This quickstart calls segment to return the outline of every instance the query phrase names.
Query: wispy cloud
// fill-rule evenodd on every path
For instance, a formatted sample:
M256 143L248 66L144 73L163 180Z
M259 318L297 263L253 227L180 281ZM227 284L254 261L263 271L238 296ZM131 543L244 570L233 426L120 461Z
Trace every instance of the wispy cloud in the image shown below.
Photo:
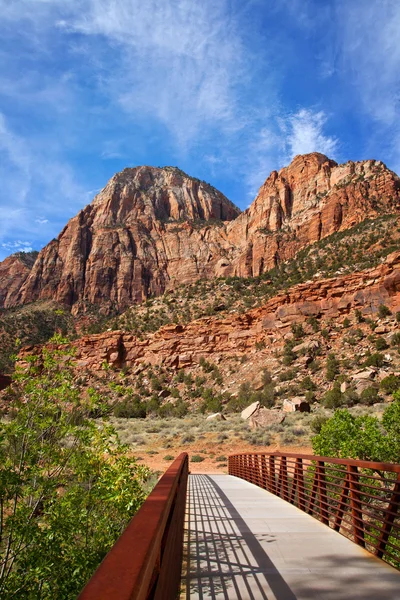
M338 141L336 137L327 136L324 132L324 128L328 120L326 114L322 111L314 111L311 109L302 108L296 113L290 116L285 120L281 120L281 128L286 140L288 158L290 159L299 154L303 154L313 152L319 152L330 157L335 157L338 147Z
M1 244L1 247L5 249L8 252L29 252L33 251L32 242L23 241L19 240L14 240L16 241Z

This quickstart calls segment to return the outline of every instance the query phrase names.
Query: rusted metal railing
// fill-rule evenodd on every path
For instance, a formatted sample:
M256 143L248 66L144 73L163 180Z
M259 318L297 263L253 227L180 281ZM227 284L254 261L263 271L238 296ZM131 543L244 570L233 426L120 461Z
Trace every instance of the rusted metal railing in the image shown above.
M175 600L179 591L181 573L183 546L183 538L188 472L188 454L182 453L175 460L160 480L142 506L80 594L79 600L143 600L147 599L158 600Z
M400 568L400 465L365 461L338 459L318 456L274 453L270 454L250 453L229 456L229 474L242 478L282 498L349 538L375 555Z

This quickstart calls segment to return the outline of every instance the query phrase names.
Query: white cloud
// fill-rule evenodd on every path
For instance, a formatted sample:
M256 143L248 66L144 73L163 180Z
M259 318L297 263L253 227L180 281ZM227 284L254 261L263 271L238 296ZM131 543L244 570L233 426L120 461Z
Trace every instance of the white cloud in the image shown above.
M29 252L33 251L32 242L23 241L19 240L15 240L15 241L4 243L1 244L1 247L5 249L8 252L14 253L17 252Z
M45 224L49 222L49 220L43 217L39 217L35 219L35 222L41 224Z
M299 154L304 154L312 152L318 152L325 154L329 157L334 157L338 148L338 142L337 138L325 135L324 128L327 122L327 115L322 111L314 111L311 109L302 108L296 113L290 116L285 120L280 121L282 130L286 137L286 144L288 156L290 159Z

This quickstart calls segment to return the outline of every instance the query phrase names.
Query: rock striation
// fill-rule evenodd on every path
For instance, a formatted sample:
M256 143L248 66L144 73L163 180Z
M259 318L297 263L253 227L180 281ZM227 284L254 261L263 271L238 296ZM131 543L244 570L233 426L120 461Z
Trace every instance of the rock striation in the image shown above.
M8 257L0 263L0 308L10 306L17 304L20 290L30 273L36 258L36 253L17 253Z
M175 369L197 366L204 357L218 363L225 358L240 357L244 354L255 349L257 343L263 342L267 347L276 348L282 345L294 322L304 322L310 315L320 319L337 319L357 309L365 316L376 315L381 304L385 304L395 312L400 310L400 251L390 255L379 267L332 279L317 280L310 283L300 284L273 298L264 305L242 314L231 314L224 318L210 317L201 318L186 325L167 325L142 340L125 331L111 331L100 334L85 336L74 342L78 368L100 371L106 363L117 369L126 366L140 371L142 364L160 364ZM20 355L21 362L29 354L40 352L40 348L29 348L23 350Z
M19 273L16 265L5 261L0 264L0 308L51 298L70 307L76 315L94 307L106 313L113 309L119 311L152 295L158 295L179 284L193 282L201 278L236 275L244 277L255 276L294 256L301 249L335 232L349 228L369 217L398 211L400 206L400 178L379 161L350 162L340 166L322 154L314 153L295 157L291 164L268 177L252 205L243 214L222 194L210 185L190 177L176 168L136 167L117 173L90 204L70 220L59 236L41 251L32 269Z

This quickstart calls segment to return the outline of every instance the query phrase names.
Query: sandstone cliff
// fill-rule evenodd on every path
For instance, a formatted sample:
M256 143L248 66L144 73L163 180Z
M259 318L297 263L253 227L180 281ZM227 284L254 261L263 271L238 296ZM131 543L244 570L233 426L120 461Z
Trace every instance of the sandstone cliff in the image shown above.
M11 306L17 303L18 296L23 283L25 282L34 264L37 255L36 251L31 253L16 253L6 258L4 261L0 262L0 308L4 306Z
M127 366L133 368L146 364L158 364L175 369L198 366L202 358L206 357L217 363L243 355L256 349L256 345L261 343L271 351L279 348L290 331L292 323L303 323L309 317L314 317L324 322L333 319L337 321L358 309L365 317L376 316L380 304L390 307L394 313L400 310L400 252L394 252L379 267L340 277L315 281L298 285L274 297L263 306L251 310L244 314L232 314L223 318L213 317L202 318L185 325L168 325L142 339L123 331L113 331L83 337L73 343L77 350L77 367L94 371L101 371L106 363L116 368ZM27 347L20 354L21 362L29 354L40 352L40 348Z
M380 161L349 162L340 166L320 153L296 157L288 167L271 173L250 208L242 213L219 192L207 184L191 178L175 168L142 167L127 169L113 177L92 203L71 219L60 235L41 251L31 272L25 277L16 278L11 290L1 285L0 306L6 307L49 298L70 306L75 314L95 305L106 312L113 308L120 310L151 295L158 295L180 283L189 283L199 279L230 275L255 276L292 257L301 249L337 231L343 230L378 214L396 212L400 205L400 179Z

